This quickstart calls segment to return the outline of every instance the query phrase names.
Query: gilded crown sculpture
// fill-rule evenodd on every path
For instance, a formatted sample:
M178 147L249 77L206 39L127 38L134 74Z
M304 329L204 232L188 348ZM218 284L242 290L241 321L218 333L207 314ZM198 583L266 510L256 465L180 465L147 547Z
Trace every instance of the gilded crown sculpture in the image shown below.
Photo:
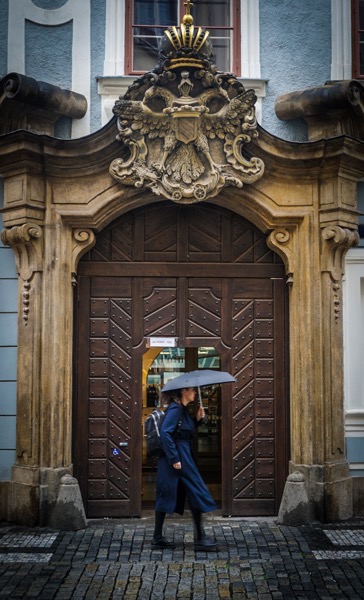
M187 0L185 14L179 28L174 26L165 31L160 43L159 62L155 68L138 79L130 86L124 97L116 101L113 111L117 118L119 132L117 138L129 149L129 154L125 159L117 158L110 164L110 173L120 183L142 189L149 189L155 194L180 203L193 203L216 196L224 186L242 187L244 183L254 183L264 174L264 163L260 158L244 156L245 146L258 135L255 111L256 96L253 90L246 90L233 74L218 71L213 62L213 50L208 31L194 26L191 11L191 2Z

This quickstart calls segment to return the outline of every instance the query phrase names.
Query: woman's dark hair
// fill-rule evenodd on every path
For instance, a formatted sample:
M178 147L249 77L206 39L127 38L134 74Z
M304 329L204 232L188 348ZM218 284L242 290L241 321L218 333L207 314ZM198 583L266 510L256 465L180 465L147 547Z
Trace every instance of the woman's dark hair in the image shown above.
M175 390L171 390L167 392L161 392L159 398L159 406L163 407L164 406L168 405L174 402L180 403L181 401L182 393L182 389L179 389Z

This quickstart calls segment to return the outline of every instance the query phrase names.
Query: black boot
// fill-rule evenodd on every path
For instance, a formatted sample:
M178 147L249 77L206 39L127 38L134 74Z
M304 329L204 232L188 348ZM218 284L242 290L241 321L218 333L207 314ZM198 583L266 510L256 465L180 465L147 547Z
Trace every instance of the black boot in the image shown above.
M196 534L195 539L195 550L202 550L206 552L217 551L217 543L208 536L206 534L203 528L202 523L202 513L199 511L192 511L193 521L194 519L195 531Z
M155 511L155 526L153 538L151 544L153 549L167 549L167 548L171 549L175 548L176 543L169 542L163 537L162 532L166 513L159 511Z

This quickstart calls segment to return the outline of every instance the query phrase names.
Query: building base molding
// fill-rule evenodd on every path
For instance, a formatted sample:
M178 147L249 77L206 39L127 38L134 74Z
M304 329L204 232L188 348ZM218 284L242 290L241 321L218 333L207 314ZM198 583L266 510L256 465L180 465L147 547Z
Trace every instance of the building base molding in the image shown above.
M32 527L40 524L40 496L39 473L39 469L35 467L26 467L14 466L12 470L12 481L6 482L5 491L7 491L7 502L5 507L6 513L4 516L7 521Z
M352 477L353 487L353 508L354 516L364 516L364 476L356 477Z
M86 518L78 482L72 475L72 465L67 468L58 468L54 469L34 467L25 467L14 465L12 472L12 480L0 482L0 519L31 527L36 525L54 527L59 529L78 530L86 527Z
M289 525L299 525L318 520L322 522L332 522L350 519L353 515L353 483L349 473L349 464L344 461L340 463L321 465L306 465L290 463L290 474L287 479L279 512L278 518L279 522Z

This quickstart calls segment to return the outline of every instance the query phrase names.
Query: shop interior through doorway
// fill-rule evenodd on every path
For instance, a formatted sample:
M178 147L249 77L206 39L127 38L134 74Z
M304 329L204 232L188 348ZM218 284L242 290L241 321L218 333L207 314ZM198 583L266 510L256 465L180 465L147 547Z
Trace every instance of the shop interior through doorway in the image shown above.
M142 392L143 401L142 426L147 417L159 403L159 392L169 380L184 372L199 369L206 369L221 370L221 359L214 347L183 348L170 347L172 348L149 348L143 357ZM212 494L217 505L221 507L221 385L211 385L201 388L201 396L206 415L202 423L198 428L198 434L194 442L194 454L201 474ZM157 466L157 459L147 457L145 439L143 435L142 488L142 507L146 509L154 507ZM196 405L200 402L196 393ZM195 410L197 406L193 406L190 411Z

